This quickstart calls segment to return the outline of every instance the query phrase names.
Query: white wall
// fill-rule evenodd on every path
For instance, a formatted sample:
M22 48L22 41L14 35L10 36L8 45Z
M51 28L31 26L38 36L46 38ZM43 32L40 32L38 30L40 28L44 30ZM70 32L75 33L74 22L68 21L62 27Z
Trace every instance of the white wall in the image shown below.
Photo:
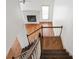
M39 21L37 17L38 22L41 21L43 21L42 16L42 11L41 6L46 5L50 6L49 7L49 11L50 9L49 14L49 19L46 20L48 21L52 20L53 11L54 1L55 0L30 0L28 1L26 0L25 4L20 3L21 10L24 11L29 11L29 10L33 11L31 10L35 11L39 11L40 14L39 15L40 19L39 17ZM25 23L27 22L26 20ZM24 13L24 15L25 15L25 14Z
M6 14L6 20L7 20L7 23L6 26L7 28L6 28L6 32L7 34L6 34L6 55L8 52L13 43L14 43L14 41L15 41L16 37L19 34L19 32L22 32L24 30L24 24L23 24L23 20L24 18L22 17L22 14L19 7L19 1L18 0L7 0L6 4L7 3L7 6L6 6L6 12L7 14ZM24 46L24 44L22 44L23 43L23 41L27 41L27 39L22 41L22 39L19 39L21 46ZM26 45L29 43L25 42L24 43L26 43ZM22 35L21 36L22 36ZM21 41L22 41L22 42Z
M53 13L54 11L53 15L53 19L54 25L63 25L64 29L63 27L62 39L64 46L70 53L72 56L73 52L73 1L71 0L55 0L54 6L54 10Z
M39 6L40 8L40 0L32 0L28 1L26 0L25 4L20 3L21 6L21 10L25 11L28 10L38 10L36 11L40 10Z

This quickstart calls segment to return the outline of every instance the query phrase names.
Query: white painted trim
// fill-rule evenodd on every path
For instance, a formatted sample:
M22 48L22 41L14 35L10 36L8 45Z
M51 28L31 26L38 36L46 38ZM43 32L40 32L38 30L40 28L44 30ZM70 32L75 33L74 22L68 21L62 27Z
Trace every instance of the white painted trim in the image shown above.
M41 20L38 22L52 22L52 20Z
M27 22L24 24L39 24L39 22Z

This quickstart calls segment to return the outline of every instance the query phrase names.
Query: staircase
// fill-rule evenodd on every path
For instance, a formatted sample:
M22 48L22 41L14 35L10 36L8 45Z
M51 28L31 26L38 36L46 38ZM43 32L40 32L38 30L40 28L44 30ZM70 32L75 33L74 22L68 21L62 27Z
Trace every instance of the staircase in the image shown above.
M39 28L34 31L28 35L27 35L29 43L29 46L22 49L21 55L18 56L13 58L14 59L73 59L72 55L71 57L70 54L68 52L67 50L66 52L66 48L65 50L62 43L61 34L62 30L62 26L55 26L51 27L53 26L45 27L43 27L43 26ZM58 28L59 29L60 27L61 30L58 36L55 36L53 30L53 28ZM28 37L32 37L33 33L34 34L36 35L33 37L35 37L34 41L30 42L30 38ZM38 34L35 34L36 32ZM40 53L42 54L39 54Z
M67 53L66 49L64 49L62 44L61 37L44 37L43 40L42 44L43 42L42 47L41 59L73 59L72 56L70 56L68 52ZM48 40L49 40L49 41L48 42Z
M64 47L63 47L62 39L61 40L62 26L59 27L58 25L57 27L52 27L52 26L49 26L49 27L43 27L43 30L45 29L48 29L48 31L46 31L46 34L48 34L48 36L45 36L45 34L43 34L45 32L43 31L43 33L42 33L42 38L40 40L41 41L41 56L40 59L73 59L72 56L69 55L69 53L66 51L66 49L64 49ZM53 29L57 28L57 29L61 29L60 34L58 34L58 36L56 36L54 35L54 31L52 31ZM51 36L49 34L51 33ZM50 30L49 30L50 29ZM48 31L49 31L49 32Z
M42 52L41 59L72 59L72 55L71 57L68 52L65 50L43 50Z

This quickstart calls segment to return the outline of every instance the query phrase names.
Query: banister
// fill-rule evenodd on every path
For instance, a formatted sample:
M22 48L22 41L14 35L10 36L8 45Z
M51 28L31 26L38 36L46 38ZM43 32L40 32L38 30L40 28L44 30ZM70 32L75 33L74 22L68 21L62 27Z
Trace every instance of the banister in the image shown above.
M40 40L36 40L36 42L34 42L34 43L30 48L30 49L24 52L17 56L11 58L16 59L19 57L23 56L25 53L26 55L27 53L28 57L32 54L36 47L39 41Z
M45 26L46 27L41 26L41 27L32 32L33 33L27 34L27 38L28 37L39 30L43 28L61 28L62 31L63 26L51 26L49 27ZM60 34L60 36L62 32L61 30Z
M61 26L61 30L60 35L61 36L63 26Z

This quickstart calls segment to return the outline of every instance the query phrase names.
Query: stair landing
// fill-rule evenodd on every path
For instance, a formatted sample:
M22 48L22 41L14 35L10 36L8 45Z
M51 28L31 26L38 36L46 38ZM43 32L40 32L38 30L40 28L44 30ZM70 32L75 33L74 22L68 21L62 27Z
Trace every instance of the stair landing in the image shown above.
M63 47L62 42L60 37L43 37L42 42L42 49L48 50L52 50L55 49L53 50L58 49L63 49Z

